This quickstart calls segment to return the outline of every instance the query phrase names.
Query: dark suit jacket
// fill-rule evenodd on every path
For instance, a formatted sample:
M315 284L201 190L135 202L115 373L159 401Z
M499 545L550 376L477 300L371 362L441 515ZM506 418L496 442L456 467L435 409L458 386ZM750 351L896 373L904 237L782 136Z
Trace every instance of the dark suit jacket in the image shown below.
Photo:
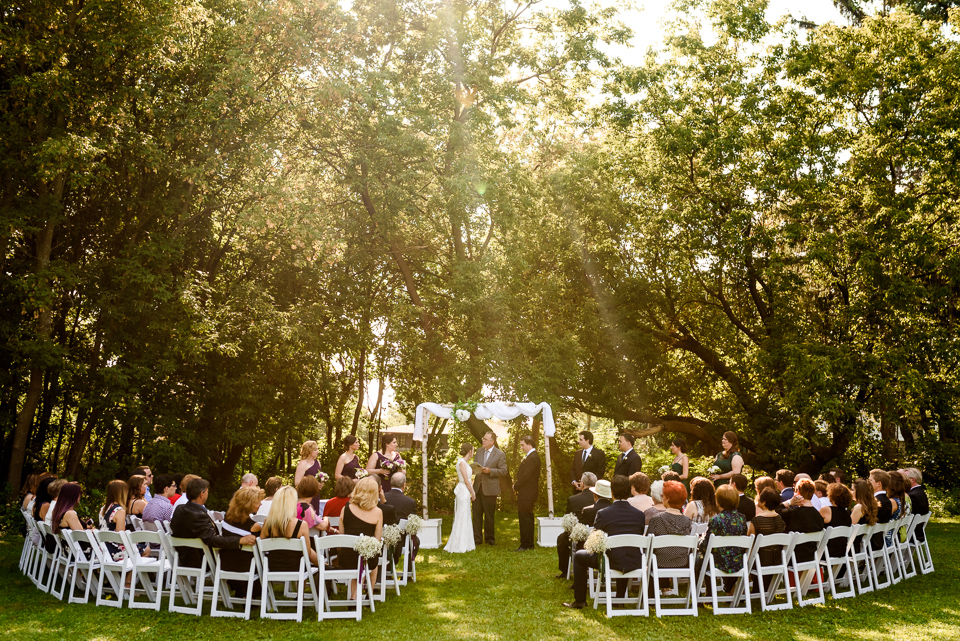
M518 469L514 489L517 493L519 510L527 512L532 511L537 499L541 469L541 461L538 453L534 450L522 460Z
M188 502L176 508L170 523L171 532L172 536L180 538L197 538L202 540L208 547L229 550L240 550L240 536L231 534L220 535L208 513L203 506L193 502ZM179 548L180 564L189 567L200 567L203 556L203 551L192 548Z
M595 528L605 531L608 535L629 534L643 535L645 520L644 513L635 508L625 500L614 502L609 506L598 511L595 520ZM608 551L611 566L618 571L632 571L642 566L642 552L636 548L619 548Z
M398 521L407 518L417 511L417 504L415 500L406 496L400 489L392 489L385 493L385 501L394 508Z
M603 498L599 498L596 502L591 505L586 507L580 512L579 519L581 523L593 527L597 512L611 505L613 503L609 499Z
M747 521L748 522L752 521L756 514L756 507L753 501L745 495L740 496L737 511L744 515Z
M587 506L593 505L594 501L594 494L589 488L585 488L584 490L567 498L565 514L572 513L578 515L579 519L580 512Z
M910 489L908 493L911 500L911 512L921 516L930 513L929 502L924 486L919 485Z
M399 521L396 511L393 505L381 501L378 505L383 513L383 525L397 525Z
M888 523L892 520L893 507L892 502L885 492L876 496L879 505L877 515L877 523ZM874 550L881 549L884 545L884 538L882 534L876 534L871 539L871 544Z
M584 450L579 450L574 454L570 482L580 482L583 473L588 472L595 474L598 480L604 478L606 463L606 458L604 452L597 447L593 447L589 456L586 461L583 461L583 454Z
M641 458L635 450L630 450L626 457L622 454L618 456L615 468L614 475L623 475L628 477L637 472L641 472L642 464Z

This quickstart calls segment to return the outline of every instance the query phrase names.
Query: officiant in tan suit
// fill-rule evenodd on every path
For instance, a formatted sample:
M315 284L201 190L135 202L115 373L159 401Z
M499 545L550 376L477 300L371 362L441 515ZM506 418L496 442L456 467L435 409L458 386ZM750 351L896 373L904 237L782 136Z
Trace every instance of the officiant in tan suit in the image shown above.
M484 541L491 545L495 545L494 515L495 515L497 499L500 494L500 477L508 475L508 471L505 454L495 446L495 436L493 432L486 432L482 439L481 448L475 453L474 462L478 467L474 467L475 474L474 487L477 498L473 505L473 524L475 544L479 546Z

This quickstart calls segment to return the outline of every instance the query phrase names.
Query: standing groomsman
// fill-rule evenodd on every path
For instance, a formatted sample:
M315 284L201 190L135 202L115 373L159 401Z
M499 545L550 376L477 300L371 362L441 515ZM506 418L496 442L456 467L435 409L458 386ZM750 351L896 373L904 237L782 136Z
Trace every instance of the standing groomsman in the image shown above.
M618 458L616 463L614 475L622 475L628 478L633 474L641 471L642 465L641 458L633 448L635 440L634 436L625 432L619 435L619 447L622 453Z
M606 461L604 452L599 448L593 446L594 436L590 431L580 431L578 441L580 449L574 456L570 477L571 483L578 492L584 490L581 480L583 474L589 472L595 475L598 480L604 478Z
M520 534L520 544L517 551L534 549L534 509L538 494L541 469L540 458L534 447L534 441L531 436L526 435L521 438L520 445L524 453L524 457L518 469L516 481L513 487L517 493Z

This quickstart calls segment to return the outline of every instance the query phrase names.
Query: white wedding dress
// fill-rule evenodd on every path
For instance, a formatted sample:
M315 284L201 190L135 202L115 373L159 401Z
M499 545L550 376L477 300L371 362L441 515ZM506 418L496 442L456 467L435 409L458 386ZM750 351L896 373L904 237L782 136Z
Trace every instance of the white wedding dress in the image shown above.
M470 468L468 463L461 457L457 463L458 482L455 489L455 510L453 527L444 551L456 553L462 553L475 550L471 505L471 491L469 487Z

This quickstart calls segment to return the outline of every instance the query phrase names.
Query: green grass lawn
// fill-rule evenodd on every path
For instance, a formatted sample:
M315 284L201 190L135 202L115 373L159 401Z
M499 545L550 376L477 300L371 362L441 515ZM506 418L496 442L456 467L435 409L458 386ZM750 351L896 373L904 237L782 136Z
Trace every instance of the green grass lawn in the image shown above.
M651 639L656 641L694 639L770 639L778 641L824 639L895 639L899 641L960 638L960 574L957 569L960 551L960 521L939 521L929 528L936 573L907 580L877 593L791 611L715 617L708 608L701 609L699 617L623 617L607 620L600 610L567 611L561 604L573 596L566 583L552 577L557 573L554 548L517 553L518 527L514 517L501 517L498 523L498 544L466 555L451 555L431 550L420 552L417 583L404 588L399 598L394 594L372 614L365 612L362 622L347 620L317 622L306 609L304 623L225 619L67 604L39 592L16 568L22 539L13 536L0 539L0 639L99 639L110 640L157 639L231 641L246 639L292 641L299 639L416 639L422 641L438 639ZM448 534L451 522L445 518L444 532Z

